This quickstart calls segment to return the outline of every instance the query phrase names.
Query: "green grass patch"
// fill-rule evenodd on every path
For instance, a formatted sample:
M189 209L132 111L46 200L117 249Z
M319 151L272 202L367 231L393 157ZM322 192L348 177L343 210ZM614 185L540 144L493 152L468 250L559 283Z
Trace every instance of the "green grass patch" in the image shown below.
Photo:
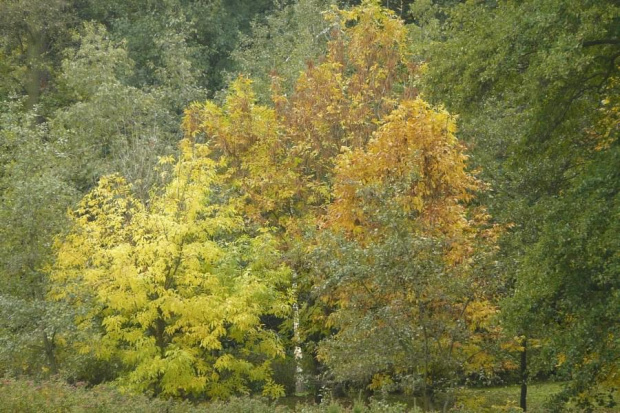
M458 400L457 404L467 410L485 412L501 411L503 409L510 411L511 406L516 412L519 405L520 391L520 386L519 385L508 386L481 388L470 388L459 391ZM534 413L546 411L544 406L546 401L554 395L559 393L562 389L562 383L538 383L528 385L527 403L528 411Z
M479 412L483 413L490 412L516 412L521 411L519 408L520 386L514 385L512 386L482 388L474 388L464 389L459 392L459 397L457 405L461 406L463 411ZM546 413L551 411L545 406L551 397L560 393L563 388L563 384L555 382L548 382L544 383L537 383L528 385L527 400L527 411L531 413ZM608 413L620 411L620 404L612 407L593 406L590 412L597 413ZM564 412L582 412L587 411L582 408L578 408L575 403L571 402L562 408ZM616 403L620 402L620 395L615 392L614 397Z

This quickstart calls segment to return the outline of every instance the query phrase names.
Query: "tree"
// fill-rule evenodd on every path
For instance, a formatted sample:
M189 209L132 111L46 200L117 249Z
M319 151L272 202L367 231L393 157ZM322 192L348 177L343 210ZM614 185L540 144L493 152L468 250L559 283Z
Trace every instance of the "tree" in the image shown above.
M156 181L154 170L158 157L172 153L180 137L177 115L178 106L186 104L193 98L203 96L193 81L190 74L184 74L183 59L178 59L177 71L171 73L160 67L161 86L141 89L128 83L138 69L129 57L124 43L114 43L104 26L86 23L81 34L74 38L80 47L67 50L58 81L59 95L63 97L65 103L55 111L50 121L50 133L58 149L65 154L67 161L64 166L68 177L83 194L93 187L100 176L117 172L126 177L134 186L137 195L142 199L146 199L150 188ZM188 84L183 88L177 87L177 74Z
M299 0L286 5L276 10L265 18L265 22L255 21L249 34L241 36L239 44L232 54L236 67L239 72L253 80L254 88L261 103L269 103L271 96L272 75L276 75L283 80L283 93L290 93L300 72L304 71L308 62L315 61L325 53L326 44L329 39L331 25L324 17L323 12L335 3L329 0Z
M317 225L317 218L324 215L330 197L333 168L341 147L360 147L366 143L381 117L395 107L400 97L412 94L405 44L406 37L402 24L393 14L385 13L373 2L365 2L362 6L348 11L332 10L327 16L330 29L326 56L315 65L311 63L297 80L289 98L286 93L285 79L273 78L272 107L258 105L249 80L241 77L231 85L228 96L222 106L212 102L190 105L184 120L184 128L189 136L207 136L215 156L226 156L232 168L231 183L245 198L244 211L253 221L277 228L281 249L294 272L301 311L300 342L306 345L306 353L315 354L317 340L329 332L324 323L323 309L311 294L312 282L309 276L303 234L306 229Z
M617 128L610 126L615 118L611 97L617 90L619 45L618 18L620 12L615 2L575 2L552 0L541 2L468 2L443 8L440 2L424 2L417 6L419 56L428 61L422 88L431 101L444 101L450 111L461 114L463 137L473 145L473 162L484 167L483 175L493 188L483 200L497 220L513 227L501 240L503 253L499 256L506 282L505 294L509 297L504 308L506 324L515 333L542 340L542 357L538 358L541 371L555 371L561 363L577 384L563 396L582 394L588 386L595 391L596 382L604 382L615 363L588 363L593 354L607 354L614 351L605 337L616 334L614 324L598 316L601 307L593 306L591 313L582 306L591 293L603 307L613 308L616 286L599 284L608 265L577 265L574 250L561 239L579 240L581 260L585 263L606 262L613 268L613 258L597 247L605 243L605 224L597 225L599 207L605 205L613 216L615 184L599 175L614 157ZM579 200L577 194L589 197L592 202ZM569 341L565 335L582 331ZM577 204L587 208L577 212Z
M480 185L466 170L466 157L455 136L455 121L445 112L435 110L421 99L401 101L399 107L386 117L365 148L345 152L338 158L332 200L316 247L314 263L316 274L320 275L322 295L336 307L328 319L338 333L320 345L319 354L339 379L367 383L375 390L389 384L422 390L427 408L431 408L435 392L451 388L460 375L484 370L492 374L497 362L489 352L489 343L499 338L499 330L492 326L492 317L497 310L491 299L493 288L481 266L485 253L491 252L497 232L493 227L484 228L486 217L482 210L469 218L466 206Z
M65 0L25 1L3 1L0 19L0 47L3 67L6 61L6 80L1 81L0 92L5 91L9 93L0 95L0 99L5 99L13 93L20 94L25 93L28 97L25 103L28 108L39 103L42 92L48 89L50 81L59 65L63 49L69 41L69 29L76 20L71 1Z
M316 62L325 54L327 42L332 40L332 31L338 26L324 17L335 7L345 8L359 5L360 1L332 0L295 0L283 2L271 13L264 18L253 21L251 32L240 37L239 44L231 54L235 64L235 70L252 79L260 103L269 103L271 79L275 73L282 81L282 93L291 94L299 74L304 71L309 62ZM381 1L385 8L394 11L400 19L407 19L411 0L391 1Z
M249 199L247 211L252 216L266 218L278 226L297 225L298 221L287 219L309 214L322 214L324 205L329 198L331 183L330 176L341 147L358 148L366 144L377 127L377 121L397 106L398 100L412 95L413 67L407 56L406 35L402 23L392 13L384 12L375 2L365 2L362 6L346 11L332 11L327 16L333 27L326 55L317 65L311 64L298 78L290 98L283 90L281 78L277 76L273 79L273 108L256 104L256 97L249 80L242 77L232 84L227 99L222 107L213 102L197 103L188 108L184 122L184 129L188 135L205 134L211 140L215 156L225 155L233 160L237 181Z
M183 123L189 136L205 136L218 156L227 156L233 168L230 182L245 198L244 210L255 221L279 228L280 246L297 276L299 300L302 310L301 338L312 354L318 340L335 330L338 334L322 346L321 357L337 374L337 380L351 380L356 372L394 374L395 370L386 366L423 353L411 352L409 333L422 325L437 324L437 330L427 334L427 344L434 340L464 343L468 336L466 324L486 325L495 308L486 295L490 290L483 280L473 281L474 244L490 247L494 229L485 233L478 227L484 215L467 218L465 205L478 184L465 170L463 153L454 136L453 118L415 98L415 67L408 52L407 32L401 20L372 1L366 1L351 10L334 10L326 15L331 26L326 55L299 75L289 96L277 75L272 86L273 108L257 104L249 79L241 78L234 82L222 107L212 102L191 105ZM365 310L380 308L372 321L385 324L397 319L392 336L403 335L392 343L407 342L407 350L392 347L381 356L387 361L370 370L368 364L354 370L345 360L360 359L364 346L355 346L353 336L364 331ZM425 296L420 305L437 306L442 294L447 308L421 317L405 313L408 301L401 301L399 289L410 292L406 300L415 300L416 295ZM386 260L396 269L388 276L378 279L379 256L396 245L400 247ZM486 367L484 345L462 344L460 351ZM424 382L429 394L450 368L428 368ZM375 307L362 285L352 281L357 275L369 289L386 288ZM428 363L437 362L447 354L450 345L426 353ZM415 366L406 362L401 373L418 377ZM350 309L347 299L357 295L364 304ZM418 261L406 256L408 247L421 253ZM315 239L317 227L325 229L318 246ZM372 335L372 341L384 338L385 328ZM418 269L397 267L408 261ZM480 296L467 289L481 286Z
M612 408L615 403L609 394L620 386L615 373L618 367L617 355L620 350L614 337L618 335L616 323L609 317L617 306L618 256L611 251L617 251L617 216L619 209L617 164L618 160L618 113L617 80L612 78L611 88L606 91L615 97L603 100L602 116L588 133L596 146L586 162L579 166L570 187L556 201L547 203L549 210L536 242L525 248L525 255L516 281L515 294L506 301L507 318L513 326L527 323L545 333L545 359L554 361L558 374L571 380L565 392L555 399L559 406L570 396L578 395L576 401L583 409L595 402ZM524 315L528 318L524 320L513 319Z
M58 372L60 356L57 352L57 335L67 328L66 312L61 306L45 302L47 283L45 268L52 260L52 238L66 226L65 212L76 196L75 190L64 178L57 167L61 159L54 147L47 139L46 126L38 124L36 113L20 113L21 102L4 103L0 115L0 219L3 223L0 227L0 311L3 315L0 324L0 340L2 344L0 354L1 370L7 373L41 375Z
M205 98L207 92L198 85L214 72L197 66L215 60L212 51L225 55L235 44L237 32L230 19L245 27L253 14L263 11L271 2L253 2L242 16L231 15L227 2L104 2L48 1L3 1L0 19L0 116L0 143L2 150L0 157L0 214L2 221L0 248L1 312L15 316L4 317L0 327L2 344L2 370L16 374L47 374L57 370L73 378L85 376L80 371L84 359L77 360L58 346L61 332L71 328L66 306L44 301L48 283L46 268L52 258L51 249L54 237L66 230L68 222L64 212L82 195L92 189L102 174L121 172L133 186L136 196L145 202L158 177L153 168L159 156L173 153L182 134L178 126L182 109L192 100ZM233 37L221 38L213 22L229 28Z
M16 315L4 318L2 326L2 368L15 374L25 373L35 375L62 372L72 377L83 373L78 361L63 353L57 342L61 331L71 330L70 315L66 307L44 301L48 285L46 268L52 259L53 238L65 230L68 224L65 213L82 194L89 190L103 173L121 171L135 184L138 195L145 200L156 176L152 171L159 155L171 152L180 136L175 105L185 105L189 99L186 94L171 103L172 90L178 91L177 85L165 84L157 89L143 90L125 84L135 69L123 46L110 41L108 34L101 26L86 23L81 36L75 35L76 48L64 50L65 59L60 64L60 49L68 41L57 22L58 39L46 38L46 48L50 49L38 64L45 65L45 78L52 84L45 87L46 93L39 98L38 90L23 98L15 97L0 106L0 140L2 147L0 181L1 192L0 213L4 224L0 230L2 235L0 276L3 282L1 312ZM188 84L183 90L198 94L190 76L184 76ZM19 4L13 4L7 19L15 18ZM175 75L161 72L162 82L173 79ZM45 14L45 9L36 8L35 12ZM19 70L13 61L8 67ZM18 40L7 35L3 40ZM22 92L17 86L12 92ZM47 6L53 8L59 5L55 3Z
M271 10L276 2L269 0L246 1L242 0L213 0L197 1L179 0L126 2L114 0L108 1L104 4L98 1L88 0L81 17L86 21L93 20L106 25L115 41L126 40L129 56L136 62L139 69L135 74L133 86L156 85L160 83L158 70L163 67L174 70L174 66L166 62L170 55L179 52L168 47L168 43L175 38L182 38L185 51L184 60L191 63L197 77L198 85L212 93L217 92L225 86L225 74L234 67L230 55L237 45L242 34L250 31L250 21L259 20ZM184 87L183 83L179 83L178 87Z
M165 396L198 396L205 394L216 399L260 389L267 396L280 396L283 390L271 380L270 362L283 353L278 334L263 327L262 318L270 314L281 317L289 312L285 290L290 280L290 271L279 263L273 239L267 229L251 234L245 230L243 220L236 212L237 200L228 194L217 171L222 165L210 160L208 146L185 139L181 143L181 157L172 168L170 182L145 204L133 196L129 185L118 175L104 177L71 214L72 230L57 246L57 260L51 276L54 283L52 297L75 307L78 314L75 320L80 330L90 334L89 340L75 343L78 352L91 352L106 360L118 360L122 365L118 383L135 391L148 391ZM163 158L162 165L172 162L172 158Z

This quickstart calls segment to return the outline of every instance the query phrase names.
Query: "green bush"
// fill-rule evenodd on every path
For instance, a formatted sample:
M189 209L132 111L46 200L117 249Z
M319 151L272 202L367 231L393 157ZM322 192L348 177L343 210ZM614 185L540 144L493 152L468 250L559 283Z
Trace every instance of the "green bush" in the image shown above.
M70 385L58 380L38 382L5 378L0 380L0 413L130 413L152 412L171 413L391 413L420 412L409 408L403 404L372 400L369 405L365 405L359 400L351 407L347 407L335 401L318 405L304 403L290 408L262 398L241 397L228 400L196 405L186 401L154 399L141 395L125 394L110 385L100 385L90 388L84 384Z
M103 385L88 389L83 385L72 386L58 381L50 381L38 383L31 381L9 379L5 378L0 381L0 413L6 413L43 413L47 412L98 413L112 412L119 413L153 412L190 413L207 410L199 410L187 402L177 402L152 399L142 396L126 395L111 387Z
M37 383L32 381L5 378L0 380L0 413L109 413L139 413L143 412L154 413L269 413L277 412L282 413L289 411L286 407L279 407L264 399L245 397L231 399L225 402L215 402L208 404L195 405L187 401L153 399L142 395L136 395L124 394L114 387L107 385L100 385L88 389L85 384L70 385L58 380Z
M291 412L286 406L277 406L274 404L268 402L264 399L258 398L240 397L238 398L233 398L226 401L220 401L211 403L203 407L204 410L200 410L200 412L213 413L282 413Z

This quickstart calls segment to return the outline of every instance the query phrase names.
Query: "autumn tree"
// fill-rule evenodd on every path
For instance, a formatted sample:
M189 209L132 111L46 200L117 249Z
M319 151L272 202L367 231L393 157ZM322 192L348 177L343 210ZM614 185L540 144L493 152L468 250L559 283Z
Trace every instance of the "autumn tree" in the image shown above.
M205 136L214 149L214 155L231 158L231 182L245 198L245 212L257 222L266 222L279 228L281 247L298 276L302 307L302 337L313 337L307 349L317 350L311 343L334 328L337 334L321 346L320 356L342 381L362 378L357 383L367 385L374 376L408 375L424 385L430 398L431 388L453 376L454 369L491 368L482 338L474 345L468 328L485 330L495 309L487 294L491 288L473 268L483 259L472 252L479 245L484 249L493 244L494 230L482 231L486 215L481 210L469 217L466 205L480 185L465 169L465 156L455 137L454 121L446 112L435 109L415 97L416 67L408 50L406 26L392 13L380 7L377 2L367 1L349 10L333 10L325 16L331 24L326 55L306 68L296 81L289 96L279 77L273 79L272 93L273 107L258 105L250 81L242 77L233 84L223 106L210 102L189 107L183 125L190 136ZM354 369L346 360L359 359L370 343L389 336L394 346L381 353L382 361L371 368L374 358ZM422 349L417 328L426 328L426 353ZM406 359L426 360L426 366L402 362ZM371 329L372 322L384 327L393 321L392 329ZM418 304L425 309L414 314L407 312ZM363 317L376 309L371 324ZM379 255L393 251L381 265ZM380 271L379 265L391 266L393 272ZM364 333L373 337L365 342L359 340ZM358 296L358 306L348 304Z
M261 389L264 395L279 396L283 390L271 380L270 362L283 352L277 333L264 328L262 318L270 314L281 317L289 313L285 289L290 281L290 271L279 262L273 238L267 230L247 232L241 216L237 214L238 203L222 186L222 177L217 171L224 166L211 160L207 146L187 139L182 141L180 159L175 164L171 158L162 159L162 168L171 174L169 182L146 205L132 195L130 186L118 175L104 177L71 214L72 230L57 246L57 261L52 274L54 285L51 297L75 306L78 315L74 322L89 339L73 343L78 352L94 354L101 359L121 362L118 381L122 386L135 391L146 391L165 396L208 396L214 398L226 398L234 394L244 394Z
M192 105L186 112L184 127L189 136L206 136L214 150L214 155L228 157L232 169L231 182L245 198L244 212L255 221L279 228L280 246L298 277L303 297L301 301L303 307L315 301L308 295L312 285L308 277L305 254L297 247L303 245L304 228L316 226L318 217L322 216L331 196L332 176L336 158L342 147L360 147L368 141L380 118L394 108L401 97L413 95L411 66L406 54L406 36L402 23L393 14L383 11L374 1L347 11L333 9L326 15L329 40L326 55L315 64L311 63L294 83L293 92L288 96L286 80L276 76L272 79L272 107L257 104L257 99L249 80L243 77L234 82L223 105L212 102ZM302 318L308 317L302 328L305 334L326 334L324 322L311 316L314 310L302 311Z
M481 185L466 169L466 157L455 135L455 122L449 115L417 99L402 101L397 109L386 117L365 148L345 152L338 157L333 196L315 252L314 268L319 277L323 297L336 307L328 321L338 332L320 345L320 355L340 379L368 383L373 390L392 385L421 390L430 409L436 392L450 388L459 375L485 371L490 375L499 365L489 350L491 342L498 339L499 330L491 324L496 309L491 297L495 286L488 279L488 273L482 270L487 254L493 250L497 229L485 224L487 217L483 210L468 211L467 205Z
M277 76L273 78L272 93L273 107L258 105L255 94L248 79L242 77L232 84L226 101L221 107L213 102L192 105L186 112L184 127L188 135L205 134L210 140L216 156L224 155L233 160L236 181L249 199L248 213L285 227L289 216L301 216L311 210L319 215L330 196L331 181L330 177L336 158L342 147L358 148L366 143L377 126L378 120L396 107L399 100L413 95L413 65L407 55L406 33L401 22L391 12L384 11L374 2L365 2L361 6L348 10L334 10L326 16L332 27L326 55L315 64L311 63L295 82L294 91L290 97L282 90L281 79Z
M249 20L270 9L272 2L225 2L217 0L200 2L170 1L159 2L87 1L58 0L48 1L20 1L1 1L0 33L0 216L3 224L0 230L0 311L3 315L0 325L0 370L5 373L38 376L59 372L73 379L101 380L101 368L88 368L87 356L58 352L61 332L73 329L65 306L45 301L48 279L47 267L53 259L52 246L54 237L68 230L66 210L75 206L78 199L95 186L102 175L120 172L132 186L134 196L144 202L158 177L153 167L159 156L175 152L182 133L179 128L181 112L190 101L206 98L205 84L214 89L222 87L221 70L229 67L228 53L235 46L239 32L249 28ZM99 378L84 374L86 369Z
M239 43L231 55L235 64L234 70L252 78L259 102L264 103L269 102L271 78L275 73L282 81L283 92L290 94L293 89L299 73L304 71L308 62L318 60L326 51L327 43L332 39L333 29L337 27L329 20L324 17L334 7L344 8L360 5L360 0L289 0L276 4L275 10L261 19L255 19L249 33L241 35ZM380 2L383 6L394 11L400 19L407 19L411 0L404 0L396 2L387 0Z

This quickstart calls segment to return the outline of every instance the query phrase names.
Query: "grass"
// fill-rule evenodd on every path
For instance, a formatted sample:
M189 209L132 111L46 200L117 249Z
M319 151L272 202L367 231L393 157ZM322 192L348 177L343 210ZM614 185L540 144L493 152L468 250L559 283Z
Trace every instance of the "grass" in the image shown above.
M519 385L508 386L481 388L473 388L465 389L459 392L459 401L471 409L478 408L482 411L498 411L500 407L519 406L520 390L520 386ZM560 392L562 388L562 383L538 383L528 385L527 403L528 411L534 413L546 411L544 407L545 402L552 396Z
M468 407L467 411L478 412L506 412L519 411L520 385L480 388L472 388L460 390L459 399L459 403ZM551 411L545 407L547 402L554 395L560 393L563 387L563 383L551 382L544 383L536 383L528 385L527 402L527 411L533 413L545 413ZM620 404L614 407L595 407L590 412L597 413L607 413L620 411ZM583 412L584 410L576 407L574 403L570 403L564 407L562 411L567 412ZM616 393L614 397L616 403L620 403L620 394Z
M502 386L478 388L463 388L458 391L456 405L451 412L456 413L473 413L520 412L519 404L520 392L520 385L512 385L510 386ZM552 396L561 392L564 384L554 382L528 384L527 406L530 413L546 413L551 411L544 406ZM411 411L415 405L419 407L423 405L422 401L418 398L401 394L390 394L383 397L375 396L375 399L383 400L389 405L404 404ZM279 400L278 405L285 406L295 411L301 406L308 406L314 404L311 397L288 397ZM608 408L599 407L593 409L592 413L608 413L620 411L620 407ZM354 403L354 399L348 398L334 400L341 406L351 407ZM561 411L575 413L584 411L576 408L574 404L569 404ZM441 410L441 403L436 403L435 408ZM616 401L620 402L620 395L616 395Z

